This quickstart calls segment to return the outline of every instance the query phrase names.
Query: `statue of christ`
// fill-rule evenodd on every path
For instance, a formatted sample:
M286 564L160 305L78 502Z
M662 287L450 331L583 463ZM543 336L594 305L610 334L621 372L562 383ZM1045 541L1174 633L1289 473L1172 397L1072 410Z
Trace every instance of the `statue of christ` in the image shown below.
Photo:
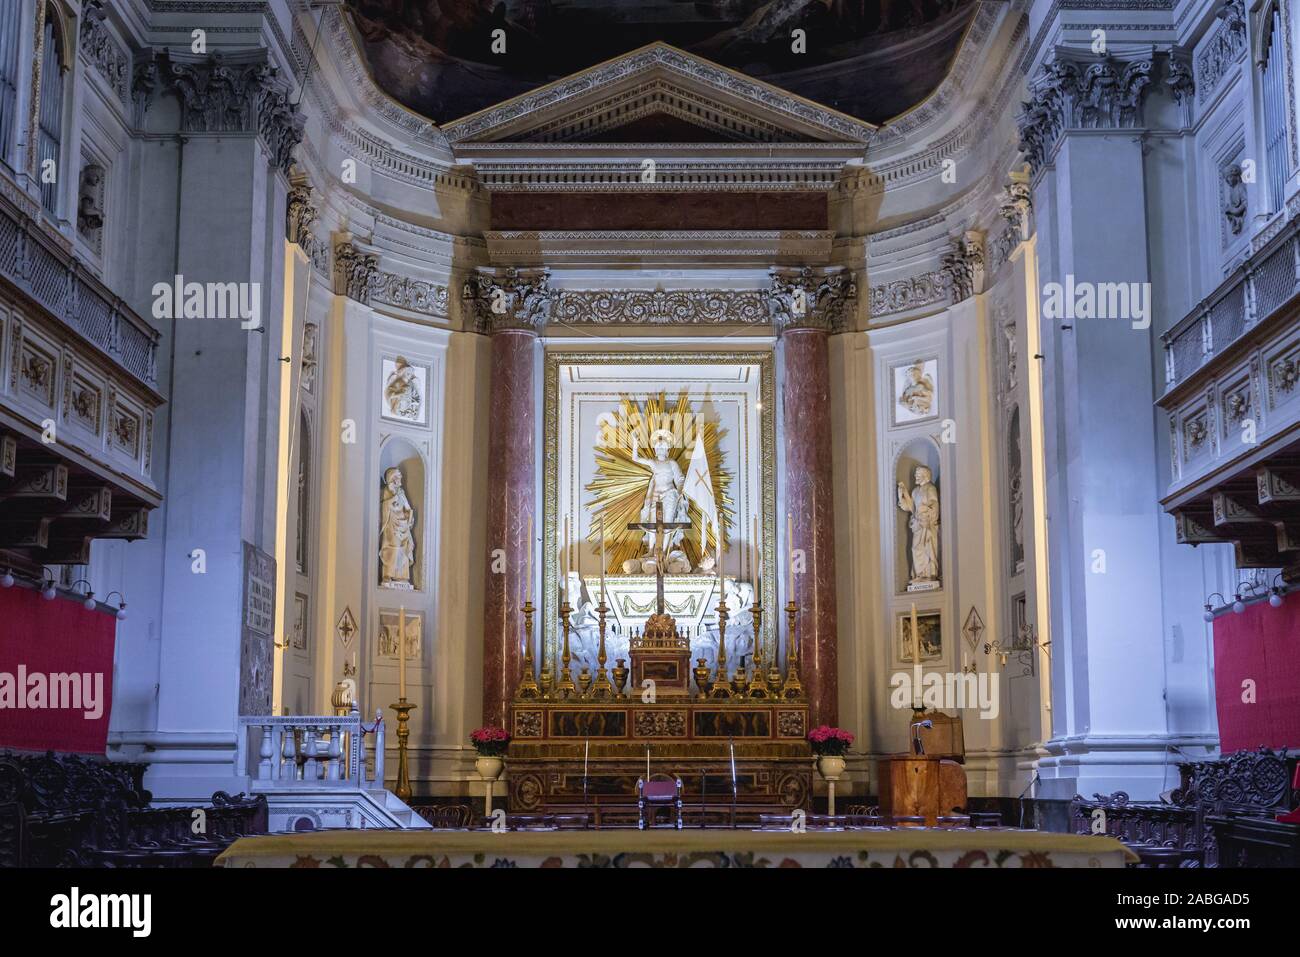
M650 440L654 453L653 460L641 457L639 442L635 438L631 457L634 462L649 469L651 473L640 517L642 523L654 522L656 515L656 504L662 501L664 522L688 523L688 500L683 493L685 477L680 465L668 455L673 443L673 434L663 428L651 433ZM687 560L680 547L684 536L684 529L671 530L662 547L669 566L679 565ZM655 533L647 530L645 537L646 550L653 556L655 552Z

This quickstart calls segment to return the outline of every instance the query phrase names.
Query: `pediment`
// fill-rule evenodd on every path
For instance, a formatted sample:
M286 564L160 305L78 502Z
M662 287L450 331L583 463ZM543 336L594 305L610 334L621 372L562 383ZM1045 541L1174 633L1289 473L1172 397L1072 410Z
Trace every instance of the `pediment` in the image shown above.
M452 147L483 144L718 143L780 144L867 143L876 128L870 124L819 105L663 43L654 43L442 127Z

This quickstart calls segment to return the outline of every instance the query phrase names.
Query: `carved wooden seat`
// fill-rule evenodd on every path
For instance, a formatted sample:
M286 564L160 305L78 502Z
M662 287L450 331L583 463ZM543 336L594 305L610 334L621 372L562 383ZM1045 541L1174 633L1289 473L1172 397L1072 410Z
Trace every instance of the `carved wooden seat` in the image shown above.
M670 820L679 831L683 827L682 806L683 808L682 793L683 785L680 778L668 774L658 773L651 775L649 780L641 779L637 780L638 806L638 828L643 830L653 825L660 808L668 809L670 813Z

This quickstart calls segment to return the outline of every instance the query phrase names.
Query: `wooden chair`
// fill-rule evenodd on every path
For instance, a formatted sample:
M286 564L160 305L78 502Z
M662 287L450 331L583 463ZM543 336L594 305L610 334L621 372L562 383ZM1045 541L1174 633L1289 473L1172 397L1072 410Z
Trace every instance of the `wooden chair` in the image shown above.
M637 780L638 806L638 829L643 830L653 825L659 809L664 808L670 810L670 821L675 818L674 825L679 831L683 826L682 808L683 806L682 793L683 786L680 778L663 773L652 774L649 780L641 779Z

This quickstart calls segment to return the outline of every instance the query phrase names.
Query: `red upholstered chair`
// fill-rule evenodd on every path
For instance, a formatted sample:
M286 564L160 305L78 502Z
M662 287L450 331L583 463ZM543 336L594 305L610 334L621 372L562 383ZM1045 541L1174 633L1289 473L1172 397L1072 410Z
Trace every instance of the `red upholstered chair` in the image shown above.
M651 776L649 780L639 779L637 783L638 801L638 829L644 829L648 826L652 826L659 808L668 808L675 819L675 827L680 830L683 826L682 811L682 779L666 774L658 773Z

